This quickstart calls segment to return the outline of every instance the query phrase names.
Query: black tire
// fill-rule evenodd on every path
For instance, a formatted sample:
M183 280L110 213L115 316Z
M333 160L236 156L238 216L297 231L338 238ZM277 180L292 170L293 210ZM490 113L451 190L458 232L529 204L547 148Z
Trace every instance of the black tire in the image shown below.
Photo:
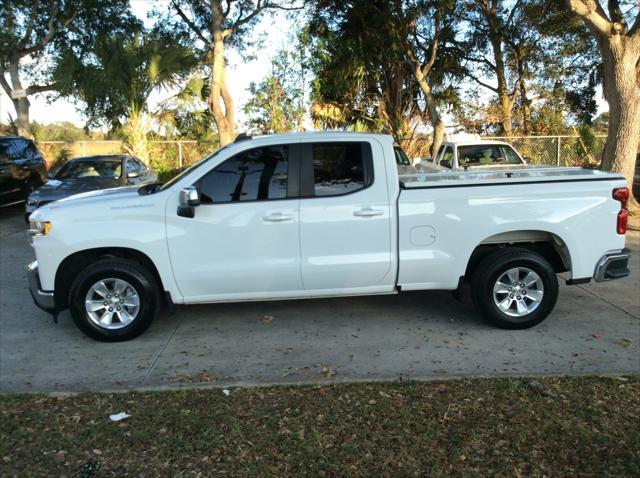
M472 276L472 294L474 303L481 311L487 320L499 328L508 329L524 329L532 327L543 321L552 312L558 297L558 281L555 271L546 259L539 254L529 250L520 248L506 248L497 250L486 257L478 264ZM508 270L519 267L528 269L536 273L541 280L544 288L542 298L535 309L521 317L515 317L504 312L499 308L494 299L494 285ZM529 305L535 301L525 297L526 291L523 295L523 300L527 299ZM509 312L516 313L516 309ZM500 295L498 300L505 296Z
M73 320L83 333L96 340L106 342L114 342L130 340L139 335L147 329L153 320L160 306L160 287L154 275L142 265L134 261L120 258L107 258L96 261L81 271L73 282L70 289L68 303ZM140 300L139 308L137 314L131 323L121 328L112 330L99 326L92 321L87 312L84 304L86 295L91 287L101 280L110 278L123 280L129 283L135 290Z

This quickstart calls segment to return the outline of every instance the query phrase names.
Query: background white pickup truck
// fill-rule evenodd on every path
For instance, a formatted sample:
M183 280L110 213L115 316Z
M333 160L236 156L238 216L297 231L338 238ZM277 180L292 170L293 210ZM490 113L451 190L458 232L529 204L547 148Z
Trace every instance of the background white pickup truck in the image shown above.
M452 135L443 142L434 158L419 162L417 166L430 170L438 170L474 168L513 168L524 167L528 164L511 145L505 142L483 139L478 135Z
M462 171L398 176L393 140L390 136L327 132L263 137L239 141L220 150L162 186L127 187L79 195L41 207L31 215L31 231L37 260L28 266L30 287L37 305L53 314L70 307L73 319L87 335L103 341L125 340L140 334L150 323L163 300L170 305L230 301L264 300L397 293L402 290L454 289L469 281L474 302L489 320L503 328L527 328L540 322L552 311L558 295L557 272L570 271L571 283L616 279L628 275L625 241L627 187L620 175L581 169L521 169L494 171Z

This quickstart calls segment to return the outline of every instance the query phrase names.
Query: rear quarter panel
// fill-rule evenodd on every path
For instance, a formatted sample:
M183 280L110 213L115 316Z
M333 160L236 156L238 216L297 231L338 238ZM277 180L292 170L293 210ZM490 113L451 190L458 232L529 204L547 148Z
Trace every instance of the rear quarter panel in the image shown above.
M611 198L612 188L625 186L625 182L619 180L587 181L489 186L465 186L401 190L399 202L399 247L400 269L398 282L404 290L434 288L457 289L459 279L464 273L472 251L486 239L495 234L518 231L542 231L555 234L566 244L571 258L571 278L592 277L598 259L607 251L623 249L625 237L616 233L616 219L621 204Z

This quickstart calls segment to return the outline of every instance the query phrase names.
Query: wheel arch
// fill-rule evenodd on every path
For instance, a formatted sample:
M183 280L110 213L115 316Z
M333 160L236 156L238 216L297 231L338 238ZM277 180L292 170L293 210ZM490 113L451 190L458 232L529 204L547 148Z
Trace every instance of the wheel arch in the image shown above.
M484 239L474 248L467 262L464 278L468 280L473 273L477 265L489 254L497 249L509 247L518 247L536 252L544 257L551 265L556 273L570 271L572 267L571 255L566 241L553 232L541 230L513 230L495 234Z
M78 273L89 265L97 260L105 258L121 258L135 261L150 271L154 276L161 289L162 294L165 290L162 279L156 266L152 260L144 253L136 249L121 247L100 247L75 252L64 259L60 264L56 271L54 286L56 306L57 310L63 310L68 308L68 298L72 283Z

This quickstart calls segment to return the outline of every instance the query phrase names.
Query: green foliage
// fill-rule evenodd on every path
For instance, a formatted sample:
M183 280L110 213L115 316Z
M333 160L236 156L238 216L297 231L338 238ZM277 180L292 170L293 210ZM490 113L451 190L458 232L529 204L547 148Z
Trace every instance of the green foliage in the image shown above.
M37 141L62 141L70 143L76 141L102 139L102 135L90 132L86 129L78 127L70 122L67 121L63 122L55 122L45 125L33 121L30 125L33 137Z
M283 50L272 59L272 72L258 84L252 82L247 90L253 95L244 107L244 112L248 116L247 125L265 134L272 133L281 133L293 130L301 130L305 112L304 99L304 73L301 67L301 54L295 51L291 52Z
M96 43L94 53L90 60L83 61L71 55L63 54L57 58L54 73L61 95L80 98L85 106L84 111L91 124L100 124L106 120L113 130L119 128L133 112L147 112L147 100L152 91L161 86L176 86L185 75L196 65L197 61L189 47L180 43L168 32L153 30L138 34L131 38L124 39L116 35L100 39Z
M161 103L158 109L153 115L163 129L165 139L186 139L210 142L218 142L218 137L213 117L207 107L207 100L209 92L209 78L199 75L188 79L184 87L175 95Z
M453 21L455 14L455 1L385 0L322 0L315 3L309 26L313 49L311 68L315 75L312 85L312 116L319 127L342 128L357 124L371 131L382 131L393 134L397 139L411 135L415 125L425 117L424 99L416 80L413 61L407 56L410 45L422 66L430 60L433 41L437 31L439 43L435 53L435 62L428 79L434 97L441 107L457 103L458 96L454 81L460 75L458 50L454 46L456 31Z

